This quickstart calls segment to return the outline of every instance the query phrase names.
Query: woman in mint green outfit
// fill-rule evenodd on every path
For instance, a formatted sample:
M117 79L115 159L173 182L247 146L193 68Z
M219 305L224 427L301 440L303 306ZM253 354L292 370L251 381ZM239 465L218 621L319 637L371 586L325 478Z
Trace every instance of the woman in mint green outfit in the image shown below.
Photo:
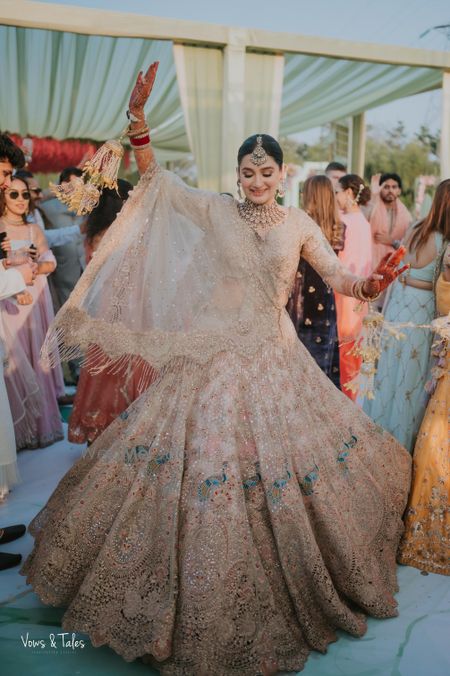
M430 352L433 335L429 329L401 329L407 338L400 340L385 336L382 340L382 349L375 377L374 388L375 399L364 401L364 410L371 418L394 436L411 452L424 414L428 398L424 387L429 375ZM410 270L394 282L384 308L385 319L392 322L412 322L416 324L429 324L435 317L435 302L433 283L437 264L445 242L450 239L450 180L445 180L439 185L429 215L407 233L404 244L409 249L404 261L411 264Z

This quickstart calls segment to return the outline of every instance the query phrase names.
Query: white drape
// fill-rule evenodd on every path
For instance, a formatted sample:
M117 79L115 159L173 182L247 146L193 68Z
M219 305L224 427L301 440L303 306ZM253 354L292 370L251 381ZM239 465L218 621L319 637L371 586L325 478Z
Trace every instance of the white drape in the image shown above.
M175 44L173 49L181 100L189 142L196 161L198 186L204 189L220 191L222 110L223 72L223 54L221 50Z

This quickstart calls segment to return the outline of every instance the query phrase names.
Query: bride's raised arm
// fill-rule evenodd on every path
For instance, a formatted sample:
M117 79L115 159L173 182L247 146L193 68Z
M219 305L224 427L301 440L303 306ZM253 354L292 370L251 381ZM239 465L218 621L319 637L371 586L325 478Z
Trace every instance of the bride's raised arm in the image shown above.
M144 174L147 169L155 160L150 138L150 131L145 118L144 107L151 93L155 80L159 64L157 61L150 65L145 75L140 70L130 97L129 106L127 113L130 123L129 130L130 143L134 152L138 169L140 175Z

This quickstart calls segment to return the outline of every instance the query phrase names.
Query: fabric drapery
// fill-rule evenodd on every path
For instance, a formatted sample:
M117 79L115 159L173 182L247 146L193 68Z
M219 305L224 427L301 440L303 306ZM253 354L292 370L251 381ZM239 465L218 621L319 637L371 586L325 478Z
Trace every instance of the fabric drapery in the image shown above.
M277 138L279 132L284 66L284 55L261 54L248 52L245 58L245 135L249 136L259 132L269 134Z
M131 89L138 72L153 61L159 60L158 85L154 90L148 111L153 143L159 159L164 160L187 155L189 148L179 96L171 42L153 40L80 35L63 32L0 26L0 61L3 65L1 77L2 90L9 93L0 100L0 116L2 129L23 135L50 136L57 139L75 138L101 141L119 136L126 125L125 113Z
M436 69L386 65L296 54L287 54L284 78L280 131L282 135L295 133L328 123L350 115L355 115L394 100L442 86L442 73Z
M221 50L175 44L173 49L180 92L181 104L183 108L189 142L196 161L197 169L197 183L200 188L220 191L222 112L223 70L223 54Z

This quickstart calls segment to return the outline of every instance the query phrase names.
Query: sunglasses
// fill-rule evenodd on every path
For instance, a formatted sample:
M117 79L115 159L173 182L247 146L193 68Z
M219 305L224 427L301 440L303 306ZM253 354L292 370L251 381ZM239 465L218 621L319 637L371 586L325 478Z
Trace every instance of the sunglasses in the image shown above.
M15 190L13 190L6 193L12 200L16 200L21 196L23 199L28 200L30 199L30 192L28 191L24 191L20 192Z
M32 188L31 187L30 192L36 193L38 195L42 193L42 189L40 188Z

